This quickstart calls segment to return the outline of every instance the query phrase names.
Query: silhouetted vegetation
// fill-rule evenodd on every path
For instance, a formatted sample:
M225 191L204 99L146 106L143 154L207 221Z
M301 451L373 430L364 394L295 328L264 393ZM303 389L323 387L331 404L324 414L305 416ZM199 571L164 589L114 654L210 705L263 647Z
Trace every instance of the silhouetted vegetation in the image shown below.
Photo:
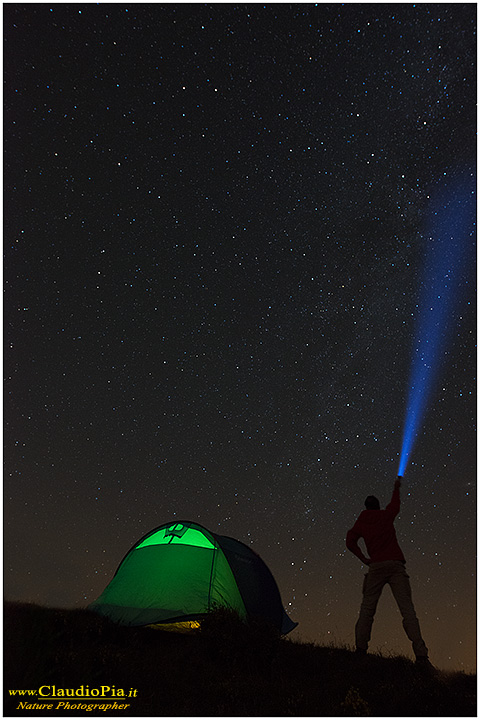
M402 657L386 658L375 655L360 658L348 649L305 644L282 638L262 623L243 623L229 611L216 610L202 624L201 629L191 633L181 634L148 628L128 628L115 626L111 622L85 610L63 610L7 602L4 623L4 716L22 715L161 716L476 716L476 676L462 673L438 673L432 676L421 674L412 661ZM61 710L17 709L21 701L34 704L42 700L9 695L13 689L36 689L54 685L58 688L98 688L103 685L136 692L136 697L116 700L131 705L127 710ZM82 698L67 697L72 705L82 705ZM95 703L113 702L96 698Z

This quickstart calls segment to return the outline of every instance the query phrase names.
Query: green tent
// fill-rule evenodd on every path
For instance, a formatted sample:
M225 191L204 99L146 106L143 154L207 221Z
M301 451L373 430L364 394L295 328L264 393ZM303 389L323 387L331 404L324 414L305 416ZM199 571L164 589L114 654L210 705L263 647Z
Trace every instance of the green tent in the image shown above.
M175 522L163 525L149 532L134 545L121 562L112 580L100 596L88 607L120 624L133 626L157 624L196 623L212 608L225 607L235 610L242 618L255 617L264 619L284 635L297 626L284 611L279 591L273 576L261 558L246 545L232 538L216 534L193 522Z

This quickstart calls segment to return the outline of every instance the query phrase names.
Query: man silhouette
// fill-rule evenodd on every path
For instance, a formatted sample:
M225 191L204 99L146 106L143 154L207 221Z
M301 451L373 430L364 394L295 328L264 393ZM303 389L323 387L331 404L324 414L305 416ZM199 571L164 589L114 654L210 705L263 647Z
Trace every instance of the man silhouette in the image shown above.
M397 540L394 525L394 521L400 509L400 495L401 479L399 476L395 482L391 500L385 510L381 510L378 499L370 495L365 501L365 509L360 515L354 525L348 532L346 538L347 548L359 558L361 562L369 566L363 585L363 598L358 619L355 628L356 647L359 654L365 654L370 640L373 621L378 601L385 585L389 584L402 616L404 629L411 642L418 664L430 667L427 648L423 640L412 599L409 577L405 569L405 558ZM360 537L364 540L369 557L365 556L358 544Z

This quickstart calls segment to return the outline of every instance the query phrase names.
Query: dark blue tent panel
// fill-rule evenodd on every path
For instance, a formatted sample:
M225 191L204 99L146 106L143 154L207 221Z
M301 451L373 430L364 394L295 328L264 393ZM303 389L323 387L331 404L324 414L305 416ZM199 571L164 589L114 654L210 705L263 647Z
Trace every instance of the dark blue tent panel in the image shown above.
M286 634L295 628L298 624L293 622L284 610L279 590L272 574L261 558L250 548L241 542L226 536L215 535L218 542L226 557L234 576L245 606L248 616L268 619L275 627L280 629L282 634Z

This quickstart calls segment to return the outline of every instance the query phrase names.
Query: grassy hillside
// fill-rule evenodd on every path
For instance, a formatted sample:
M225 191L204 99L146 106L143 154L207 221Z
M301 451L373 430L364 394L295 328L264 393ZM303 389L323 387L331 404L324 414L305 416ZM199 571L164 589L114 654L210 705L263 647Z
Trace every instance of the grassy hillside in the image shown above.
M196 633L180 634L145 628L121 628L86 610L61 610L7 602L4 623L4 715L139 716L466 716L476 716L476 676L462 673L440 673L432 678L419 674L411 660L402 657L386 658L373 655L361 659L347 649L317 646L278 638L263 625L245 625L226 612L213 613ZM43 686L42 692L62 694L62 689L73 689L91 696L54 699L12 695L10 690L37 690ZM102 686L110 687L104 693L116 699L93 698ZM52 704L53 708L38 710L32 704ZM57 710L58 702L68 702L74 709L62 706ZM81 710L87 705L96 707L91 711ZM116 703L112 710L104 707Z

